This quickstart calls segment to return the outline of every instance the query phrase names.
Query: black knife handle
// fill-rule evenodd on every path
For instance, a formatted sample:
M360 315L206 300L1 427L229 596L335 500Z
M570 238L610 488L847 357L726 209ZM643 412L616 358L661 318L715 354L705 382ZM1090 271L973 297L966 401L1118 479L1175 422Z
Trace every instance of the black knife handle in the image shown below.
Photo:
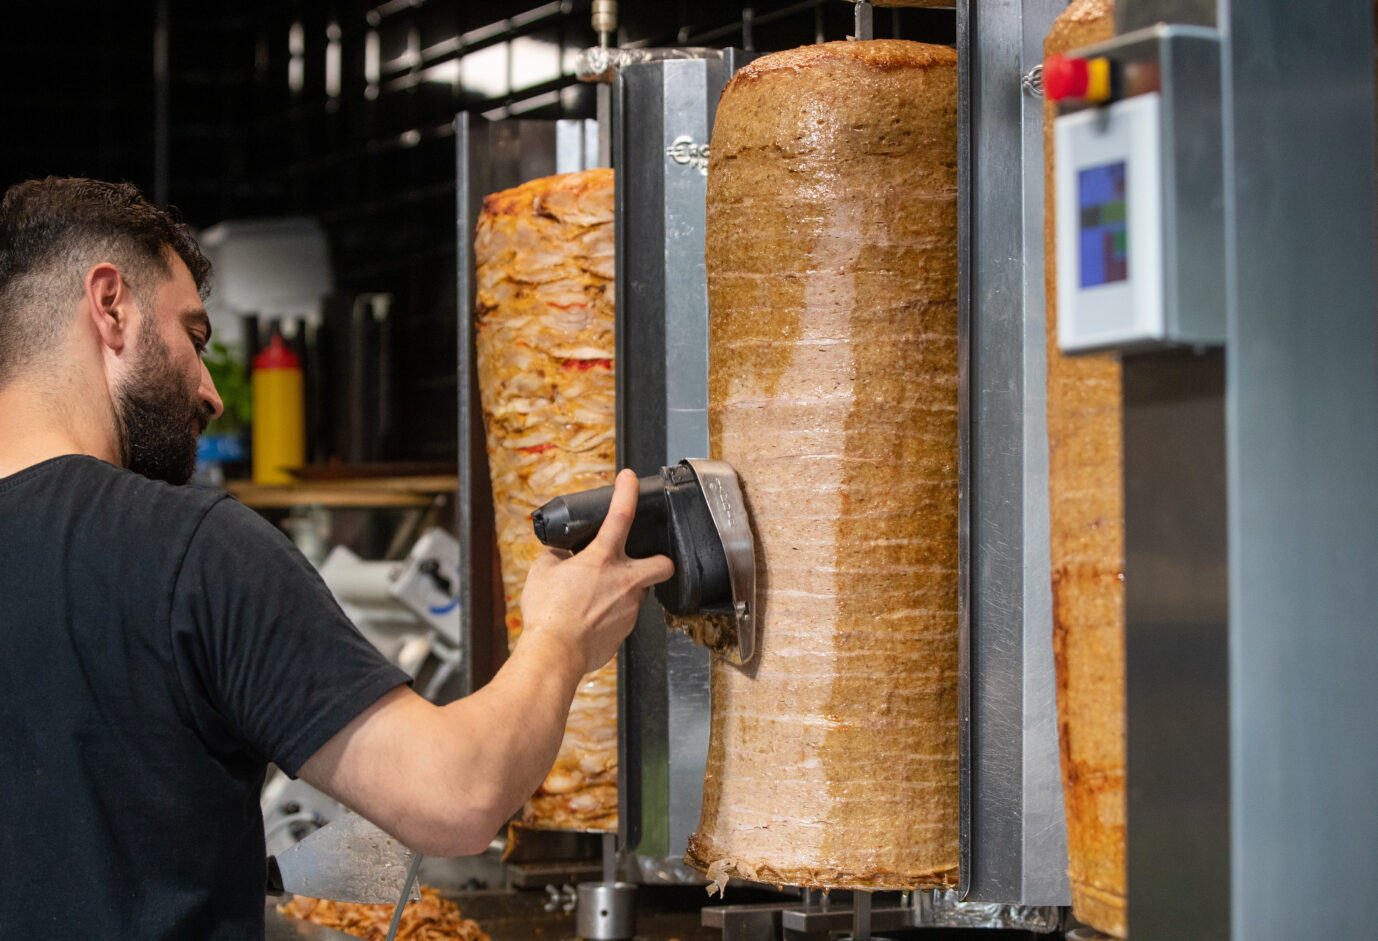
M533 528L538 539L545 545L577 552L592 542L607 515L614 489L611 485L558 497L546 503L532 514ZM639 478L639 495L632 528L627 540L626 552L629 557L642 558L664 552L666 509L665 481L660 474Z

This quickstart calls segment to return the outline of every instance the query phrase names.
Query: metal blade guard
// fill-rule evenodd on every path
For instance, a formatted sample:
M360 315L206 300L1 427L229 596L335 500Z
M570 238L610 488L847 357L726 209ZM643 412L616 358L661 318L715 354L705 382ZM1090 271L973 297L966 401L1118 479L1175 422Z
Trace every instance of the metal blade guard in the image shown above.
M662 468L659 474L641 478L636 514L626 544L627 555L636 559L662 553L673 559L675 576L655 587L656 600L672 615L682 618L704 614L703 623L683 625L694 639L735 665L748 665L755 653L755 579L754 546L747 513L736 473L727 462L704 459L685 459L676 465ZM579 551L591 542L606 516L614 488L609 486L562 496L548 502L532 514L535 535L546 546Z
M274 857L268 857L268 889L271 894L289 893L330 900L374 904L396 904L403 887L413 855L411 850L359 815L351 812L341 816ZM420 901L419 891L414 884L410 891L410 901Z

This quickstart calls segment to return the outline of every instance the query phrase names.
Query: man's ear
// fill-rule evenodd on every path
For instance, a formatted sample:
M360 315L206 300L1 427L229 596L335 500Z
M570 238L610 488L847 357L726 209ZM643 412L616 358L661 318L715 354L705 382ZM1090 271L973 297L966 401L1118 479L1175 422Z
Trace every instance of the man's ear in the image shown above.
M131 308L135 305L132 296L117 267L108 261L93 266L88 272L83 283L85 306L103 345L113 352L122 352L128 340L128 332L131 325Z

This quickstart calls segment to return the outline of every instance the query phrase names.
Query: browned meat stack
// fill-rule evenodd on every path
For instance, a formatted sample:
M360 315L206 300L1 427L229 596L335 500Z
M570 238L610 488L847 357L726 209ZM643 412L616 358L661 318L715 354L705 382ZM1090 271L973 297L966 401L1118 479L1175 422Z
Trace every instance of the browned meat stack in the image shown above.
M610 483L614 473L614 281L613 173L605 169L539 179L485 198L474 245L477 265L477 367L485 421L510 644L516 644L521 633L520 596L530 565L542 549L532 530L529 513L553 497ZM615 829L617 824L616 667L612 663L585 678L572 709L557 763L525 810L524 823L533 826L564 829Z
M1126 933L1126 845L1123 532L1120 366L1111 357L1062 357L1057 349L1052 124L1057 108L1049 101L1045 105L1045 269L1048 357L1047 408L1050 460L1051 559L1060 744L1069 847L1069 869L1075 913L1079 919L1105 933L1122 938ZM1110 38L1114 33L1112 0L1075 0L1056 21L1045 41L1045 55L1057 54Z
M758 661L747 672L714 660L712 671L712 723L702 818L686 858L713 877L824 887L905 887L954 883L958 866L957 565L956 59L950 48L885 40L831 43L765 56L736 74L722 95L713 134L708 189L707 267L710 301L710 430L712 455L734 464L755 527L761 613Z

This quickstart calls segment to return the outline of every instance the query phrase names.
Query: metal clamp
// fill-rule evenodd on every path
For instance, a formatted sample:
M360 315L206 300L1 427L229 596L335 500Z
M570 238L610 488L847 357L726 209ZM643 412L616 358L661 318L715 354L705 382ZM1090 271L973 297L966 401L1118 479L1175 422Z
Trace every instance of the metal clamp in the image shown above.
M545 889L547 898L542 907L544 912L551 913L558 911L566 913L572 912L577 904L577 896L574 886L567 884L558 887L553 884L546 884Z

